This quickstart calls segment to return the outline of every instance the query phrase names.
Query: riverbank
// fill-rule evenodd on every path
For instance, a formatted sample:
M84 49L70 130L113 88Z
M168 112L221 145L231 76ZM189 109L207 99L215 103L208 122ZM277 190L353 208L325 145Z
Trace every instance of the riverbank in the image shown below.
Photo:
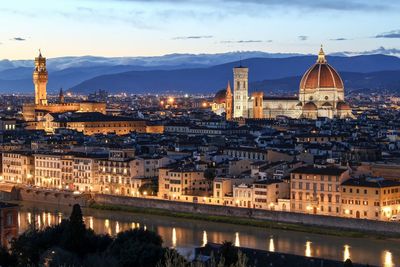
M195 213L171 211L163 209L153 208L145 208L122 205L103 204L93 203L88 206L90 208L99 210L118 211L142 214L147 214L170 217L186 219L198 220L214 222L257 227L271 229L285 230L317 234L336 236L358 238L375 238L379 239L392 238L400 238L400 235L395 236L362 231L350 231L346 229L327 227L317 227L309 225L289 223L285 223L273 221L268 221L249 218L242 218L227 216L201 214Z
M270 229L278 229L335 236L356 237L391 238L400 239L400 224L393 222L374 221L327 216L288 212L243 208L227 206L210 205L197 203L182 202L151 198L137 198L131 197L100 194L94 194L76 195L63 192L35 189L24 189L20 188L20 200L25 201L35 201L43 203L54 203L60 205L69 205L77 203L84 207L92 207L97 209L123 211L146 214L151 214L178 218L235 224L237 225L252 226Z

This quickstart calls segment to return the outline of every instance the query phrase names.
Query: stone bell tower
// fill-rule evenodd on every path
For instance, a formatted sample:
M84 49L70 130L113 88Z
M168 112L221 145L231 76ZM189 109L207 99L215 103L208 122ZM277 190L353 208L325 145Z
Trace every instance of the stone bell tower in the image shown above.
M35 88L35 104L38 105L47 105L47 88L46 90L48 79L48 73L46 67L46 58L42 57L42 55L40 51L39 52L39 56L35 58L35 68L33 74L33 81Z
M236 67L233 69L234 79L234 94L233 92L234 98L234 106L233 111L234 109L233 116L235 118L247 118L248 116L248 69L247 67L239 66L240 67Z

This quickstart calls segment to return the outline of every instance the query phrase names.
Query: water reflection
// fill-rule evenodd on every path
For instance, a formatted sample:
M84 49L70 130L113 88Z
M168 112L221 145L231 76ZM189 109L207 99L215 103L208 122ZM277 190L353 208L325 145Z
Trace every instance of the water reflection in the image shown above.
M275 252L275 247L273 238L271 237L269 241L269 251L274 252Z
M176 230L174 227L172 230L172 247L175 248L177 244L177 241Z
M207 239L207 232L205 231L203 231L202 246L204 247L207 243L208 242Z
M235 240L234 244L236 247L240 247L240 245L239 232L236 232L235 235Z
M345 260L350 259L350 252L349 247L350 249L349 245L344 245L343 261L347 261Z
M280 230L256 228L243 226L221 224L209 222L167 218L158 216L133 214L118 212L97 211L84 209L83 212L86 225L98 233L107 233L114 236L119 232L131 229L142 228L157 232L162 237L165 246L173 247L179 250L191 249L200 245L204 245L208 242L221 243L225 241L232 241L234 245L268 250L272 252L282 252L313 257L322 257L342 261L349 258L354 262L380 266L394 267L400 255L400 241L392 240L383 240L326 236ZM20 233L24 232L33 222L39 229L54 224L60 223L62 219L69 218L70 208L63 209L49 208L38 211L36 207L23 207L18 215L18 222L20 226Z
M117 235L120 231L119 222L116 222L115 231L115 232Z
M389 251L385 251L384 254L384 267L394 267L393 258L392 253Z
M309 241L306 242L305 256L308 257L312 257L311 246L311 242Z

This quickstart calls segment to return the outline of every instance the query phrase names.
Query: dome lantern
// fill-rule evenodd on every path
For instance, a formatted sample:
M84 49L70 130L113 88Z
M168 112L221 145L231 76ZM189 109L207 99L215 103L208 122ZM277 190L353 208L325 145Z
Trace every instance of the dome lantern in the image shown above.
M327 61L325 57L325 54L323 50L323 47L322 44L318 55L317 63L323 64L328 62Z

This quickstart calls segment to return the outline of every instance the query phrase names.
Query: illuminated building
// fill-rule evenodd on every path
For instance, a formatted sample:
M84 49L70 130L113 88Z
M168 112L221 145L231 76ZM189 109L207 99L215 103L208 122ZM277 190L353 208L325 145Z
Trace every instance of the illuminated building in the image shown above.
M394 215L400 216L400 182L390 180L386 180L383 178L353 178L342 183L341 187L342 209L342 216L345 217L376 220L389 220Z
M3 177L4 181L13 183L28 184L34 184L34 158L30 152L26 152L22 151L21 152L15 151L2 152L2 169Z
M40 53L38 57L35 58L35 68L33 74L33 80L35 91L35 98L34 103L26 104L23 105L23 114L24 120L28 122L28 129L41 129L40 123L38 124L47 113L81 112L99 112L105 114L106 110L106 103L92 102L89 101L83 102L65 103L62 91L60 92L59 103L48 103L47 94L47 90L48 74L46 64L46 58Z
M159 169L159 189L158 196L165 199L179 200L185 196L208 196L211 185L209 181L204 177L204 172L195 169L190 167L183 166L181 167L165 167Z
M349 170L343 168L333 167L323 167L305 166L296 169L291 172L290 187L290 193L291 211L295 212L304 213L325 215L340 216L341 212L340 187L341 183L349 178Z
M141 119L127 117L106 115L96 112L82 112L73 114L63 113L50 113L46 114L41 122L43 126L42 129L49 133L54 133L56 129L62 128L67 129L73 129L86 135L114 133L118 135L124 135L132 132L145 133L162 133L164 129L163 125L150 124L146 121Z
M249 69L242 66L233 68L234 75L233 106L233 118L249 118L260 119L267 118L272 119L281 116L286 116L292 118L303 118L316 119L320 117L335 118L333 117L343 118L352 117L352 111L349 105L345 102L344 95L344 85L342 80L337 71L327 62L324 51L321 46L317 61L306 71L301 80L299 88L299 95L292 97L273 97L265 96L263 92L253 92L250 98L248 95L248 75ZM226 105L227 100L217 100ZM213 111L217 113L218 109L214 108Z
M10 248L12 240L18 236L18 205L9 203L0 202L0 238L1 246L5 248Z
M56 153L44 153L40 154L34 154L35 185L42 187L48 188L65 189L73 189L73 175L72 177L73 169L73 155Z
M263 209L276 210L280 209L278 205L278 199L283 198L289 198L289 184L281 180L273 179L265 179L267 180L256 181L252 183L247 184L243 183L238 185L233 185L233 202L235 206L240 207ZM289 209L289 207L284 207L285 210Z

